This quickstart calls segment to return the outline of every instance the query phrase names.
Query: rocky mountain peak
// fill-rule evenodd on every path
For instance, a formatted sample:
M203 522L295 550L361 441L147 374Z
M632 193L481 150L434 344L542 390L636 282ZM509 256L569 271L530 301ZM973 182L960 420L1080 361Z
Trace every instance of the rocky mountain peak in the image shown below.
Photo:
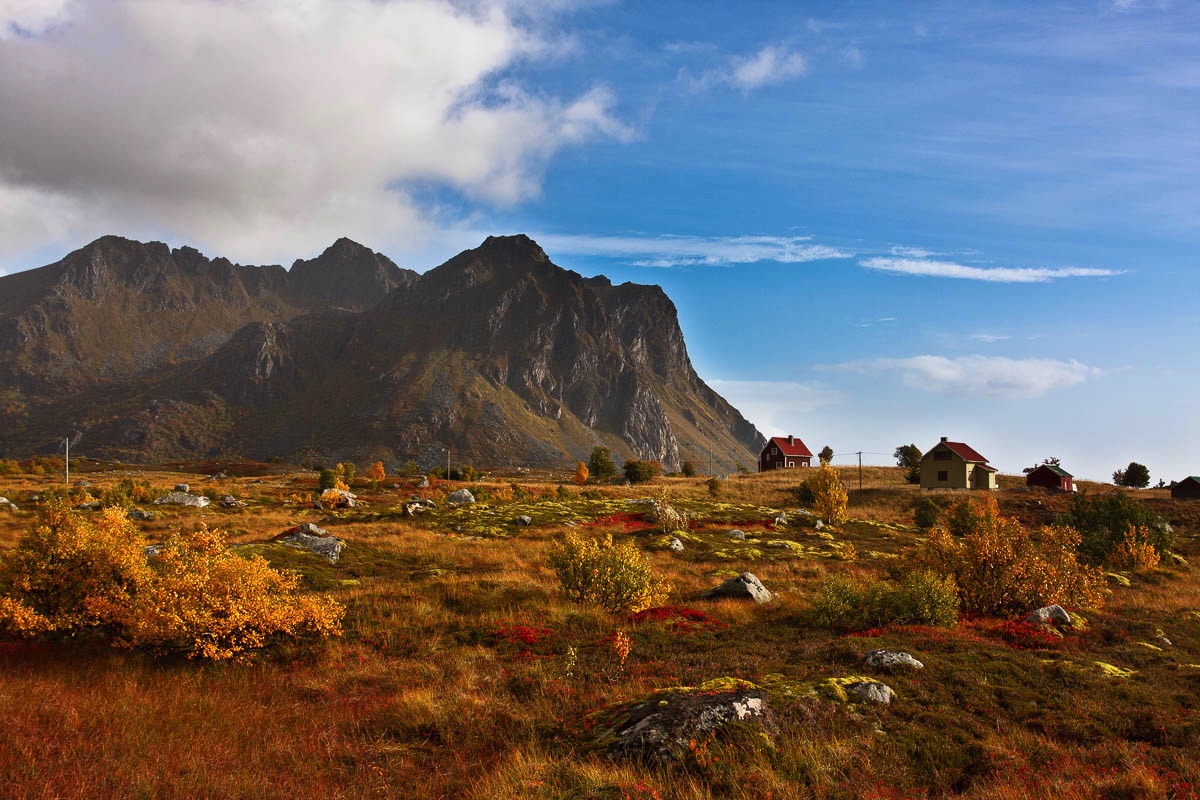
M289 288L303 301L324 303L354 309L368 308L393 289L411 285L418 276L414 271L401 269L387 257L345 237L341 237L314 259L295 261L289 273Z

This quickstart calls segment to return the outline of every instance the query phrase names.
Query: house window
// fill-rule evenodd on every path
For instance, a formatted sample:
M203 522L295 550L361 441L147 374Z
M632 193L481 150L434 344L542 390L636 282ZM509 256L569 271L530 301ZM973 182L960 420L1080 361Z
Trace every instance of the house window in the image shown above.
M772 447L771 451L772 455L776 455L778 454L778 450L776 447Z
M795 462L793 461L788 461L787 464L787 468L791 468L795 466Z
M943 482L948 481L948 471L942 470L937 472L937 480Z
M944 461L948 461L952 459L952 455L951 452L944 450L940 451L936 451L934 454L934 460Z

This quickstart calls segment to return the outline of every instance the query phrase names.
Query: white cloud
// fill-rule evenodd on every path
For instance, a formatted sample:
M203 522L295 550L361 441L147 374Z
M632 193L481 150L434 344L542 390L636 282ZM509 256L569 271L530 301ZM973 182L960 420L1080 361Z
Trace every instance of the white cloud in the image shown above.
M803 54L782 45L769 45L748 56L733 56L721 67L705 71L699 78L692 81L693 89L699 91L718 86L729 86L746 92L769 84L780 83L804 76L808 69L808 62Z
M749 236L713 237L675 236L603 236L556 234L536 234L535 238L548 252L626 258L636 265L650 267L721 266L769 261L784 263L800 263L828 259L851 258L853 254L828 246L810 243L810 237Z
M1012 336L999 334L983 333L974 333L967 336L971 340L989 344L1009 340Z
M951 395L1016 399L1038 397L1052 390L1073 386L1100 375L1102 371L1073 359L1069 361L1031 358L1027 359L974 355L955 357L922 355L908 358L878 359L845 363L824 369L849 370L866 374L884 371L899 372L906 387Z
M429 236L434 225L413 197L413 186L445 186L482 203L511 204L537 194L546 163L563 148L596 139L629 139L633 133L614 116L615 96L602 86L566 98L536 94L501 77L519 61L555 59L572 46L535 25L521 3L414 0L398 3L363 0L175 0L168 2L117 0L83 4L0 0L0 27L8 31L13 20L34 31L58 24L43 35L0 38L0 202L7 203L5 229L16 219L33 221L28 227L61 232L65 244L107 232L180 238L237 259L262 262L314 251L342 233L385 249ZM17 252L15 243L3 242L0 257Z
M72 0L0 0L0 39L16 36L27 36L40 35L50 28L64 21L68 16Z
M904 275L961 279L1003 283L1043 283L1063 278L1082 277L1104 277L1123 274L1122 271L1105 269L1072 267L1054 268L972 267L951 262L914 258L871 257L860 261L861 266L875 270Z
M907 258L914 258L921 259L940 254L933 251L918 247L895 245L890 248L890 253L894 256L899 256Z
M736 408L767 436L787 433L795 423L798 415L809 413L817 409L839 403L843 398L839 392L822 384L782 381L724 380L707 380L709 385Z

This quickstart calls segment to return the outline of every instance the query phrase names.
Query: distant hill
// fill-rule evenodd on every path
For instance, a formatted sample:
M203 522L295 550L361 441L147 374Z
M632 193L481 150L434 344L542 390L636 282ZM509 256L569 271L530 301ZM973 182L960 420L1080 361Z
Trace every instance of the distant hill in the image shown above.
M614 456L656 459L672 470L687 458L706 465L710 450L717 461L753 464L765 440L752 424L697 376L688 356L674 306L661 288L585 277L554 265L534 240L521 236L493 237L421 276L348 239L340 239L315 259L282 266L251 267L206 257L194 250L106 236L50 265L0 278L0 454L9 457L53 449L66 434L94 457L152 461L238 455L265 458L441 463L449 446L457 464L551 466L584 459L598 443L612 448Z

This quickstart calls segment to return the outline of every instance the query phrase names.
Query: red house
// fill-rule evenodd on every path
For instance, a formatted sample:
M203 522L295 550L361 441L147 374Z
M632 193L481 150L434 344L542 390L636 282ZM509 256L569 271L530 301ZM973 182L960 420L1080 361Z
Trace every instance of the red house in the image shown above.
M1189 476L1171 487L1171 496L1175 499L1200 499L1200 476Z
M799 467L809 467L811 463L812 453L801 440L790 435L785 437L772 437L766 444L760 455L759 464L759 471L763 472L771 470Z
M1027 475L1027 487L1040 487L1056 489L1063 491L1072 492L1076 490L1072 475L1058 466L1049 464L1042 464Z

